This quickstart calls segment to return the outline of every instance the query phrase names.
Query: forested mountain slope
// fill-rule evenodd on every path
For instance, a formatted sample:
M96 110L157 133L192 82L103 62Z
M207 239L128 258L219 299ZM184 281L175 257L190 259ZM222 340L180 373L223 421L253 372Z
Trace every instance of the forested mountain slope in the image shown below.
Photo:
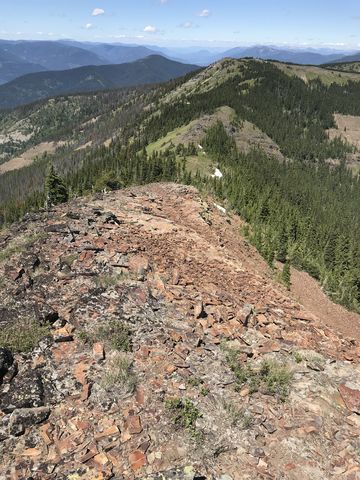
M142 59L152 55L162 54L160 50L156 51L144 46L137 45L113 44L99 43L85 42L85 43L73 41L62 41L67 45L73 45L87 50L96 54L101 58L106 60L110 64L116 64L127 63ZM184 63L192 63L189 61L184 61Z
M105 58L102 58L95 53L87 50L75 45L66 45L59 42L49 41L12 41L0 40L0 83L6 83L16 78L29 73L46 71L47 70L64 70L89 65L101 65L109 63Z
M357 60L341 63L337 63L324 65L324 67L333 70L337 70L343 72L349 72L360 73L360 55L359 55Z
M49 71L30 74L16 79L0 87L0 108L10 108L29 103L41 99L68 93L78 93L119 88L125 86L132 86L164 82L198 69L197 66L183 64L166 59L159 55L154 55L134 62L117 65L111 65L89 66L61 71Z
M45 70L45 68L40 65L21 59L6 50L1 48L1 43L0 45L0 84L2 84L10 81L17 77L30 73L37 72Z
M31 137L24 143L56 136L56 130L47 131L55 118L65 133L56 138L67 142L51 156L39 158L27 168L0 176L0 187L2 222L11 222L30 209L43 206L45 198L43 189L46 164L50 157L72 196L93 191L152 181L171 180L193 183L201 189L210 190L241 215L249 224L247 235L271 265L276 267L275 260L303 268L320 281L328 294L337 301L355 310L360 309L360 226L359 222L360 186L357 174L347 169L347 160L358 156L356 146L333 134L329 140L329 131L337 127L333 114L360 116L360 86L357 75L318 69L309 71L282 64L250 60L224 60L199 73L164 85L114 93L101 93L87 97L72 97L56 100L54 111L44 103L3 114L1 122L8 134L27 117L30 125L32 116L39 123ZM84 114L78 113L83 126L71 133L67 128L66 117L77 105ZM214 118L214 124L202 129L201 122L204 117ZM216 167L222 172L223 177L211 178ZM232 112L227 118L219 118L218 111ZM275 156L261 144L265 138L267 147L272 146ZM42 123L42 113L47 111L49 121ZM4 153L9 160L10 145L8 141ZM13 148L22 149L21 140ZM242 145L252 145L250 151ZM261 139L257 145L253 138Z

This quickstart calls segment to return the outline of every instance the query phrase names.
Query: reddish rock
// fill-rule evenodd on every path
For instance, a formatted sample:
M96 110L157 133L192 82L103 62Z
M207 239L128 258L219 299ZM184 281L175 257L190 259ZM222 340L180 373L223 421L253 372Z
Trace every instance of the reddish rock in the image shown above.
M107 456L104 452L102 452L93 457L93 461L99 465L101 467L105 467L109 462L109 460Z
M146 463L146 455L140 450L136 450L129 455L129 462L131 467L133 471L136 471L143 467Z
M145 395L144 388L140 386L138 386L135 393L136 401L139 405L144 405L145 403Z
M246 304L238 313L237 311L237 318L240 322L246 326L248 325L250 318L253 312L253 308L252 305L250 305Z
M91 387L90 384L87 384L83 385L82 391L80 399L83 401L85 401L89 398L90 394Z
M165 368L165 372L170 375L176 371L177 369L177 367L176 366L172 364L168 364Z
M281 350L281 346L278 342L274 341L267 341L269 342L265 342L260 348L259 346L259 351L262 355L263 354L274 352L278 352Z
M118 427L115 425L112 426L99 433L94 437L97 441L102 439L108 437L118 436L120 432L119 431Z
M355 413L360 414L360 390L356 390L348 387L344 384L343 384L339 386L339 391L348 409Z
M301 311L292 316L297 320L300 320L306 322L312 322L316 321L316 317L313 315L309 313L304 311Z
M130 434L135 435L133 434L138 434L142 432L141 420L139 416L129 416L126 422L127 428Z
M42 453L43 452L39 449L35 448L28 448L30 449L26 449L22 454L22 456L29 457L37 457L41 455Z
M93 354L96 361L101 361L105 359L105 355L104 346L102 343L98 342L93 345Z
M73 341L73 336L74 328L71 324L66 324L65 327L61 328L58 329L53 332L53 337L56 343L57 342L66 342Z

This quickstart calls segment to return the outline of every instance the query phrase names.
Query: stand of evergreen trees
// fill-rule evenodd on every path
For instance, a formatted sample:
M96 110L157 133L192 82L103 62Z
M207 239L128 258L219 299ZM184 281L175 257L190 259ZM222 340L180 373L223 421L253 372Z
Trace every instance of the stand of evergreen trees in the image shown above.
M285 283L290 284L289 263L306 271L321 282L326 292L337 302L360 313L360 179L352 175L343 162L338 167L331 167L324 162L310 163L295 161L282 163L258 150L254 150L247 155L237 152L233 139L229 137L222 124L219 123L209 130L204 141L207 151L219 165L224 175L223 179L202 179L213 192L224 200L251 226L249 236L252 242L271 265L276 258L285 264L283 274Z

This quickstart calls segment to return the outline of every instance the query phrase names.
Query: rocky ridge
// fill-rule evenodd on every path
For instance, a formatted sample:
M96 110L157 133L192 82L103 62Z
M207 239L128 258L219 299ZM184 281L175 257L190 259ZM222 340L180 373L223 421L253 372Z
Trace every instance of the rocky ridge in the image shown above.
M204 200L194 188L172 184L155 184L70 202L51 211L30 215L0 236L0 323L2 337L12 348L0 348L0 479L173 479L177 480L302 479L331 479L354 480L360 478L360 396L359 345L355 339L342 338L290 297L288 292L272 280L271 275L254 249L240 236L241 220L220 210L210 199ZM16 332L25 346L31 346L31 333L40 335L33 350L17 353Z

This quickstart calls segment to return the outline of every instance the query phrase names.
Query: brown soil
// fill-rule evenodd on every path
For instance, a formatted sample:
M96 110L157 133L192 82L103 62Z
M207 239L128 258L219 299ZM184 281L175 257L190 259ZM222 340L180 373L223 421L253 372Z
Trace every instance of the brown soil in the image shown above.
M327 295L322 290L318 282L311 277L306 273L292 269L292 286L291 291L295 297L304 307L315 315L325 324L345 336L360 340L360 315L349 311L343 307L331 301Z
M13 158L5 163L0 165L0 175L5 173L9 171L20 169L31 164L37 156L40 156L46 152L48 153L52 153L60 146L65 142L43 142L25 151L21 156Z
M335 114L334 116L338 128L329 129L329 136L331 140L336 137L340 137L356 147L360 149L360 117L358 116Z

